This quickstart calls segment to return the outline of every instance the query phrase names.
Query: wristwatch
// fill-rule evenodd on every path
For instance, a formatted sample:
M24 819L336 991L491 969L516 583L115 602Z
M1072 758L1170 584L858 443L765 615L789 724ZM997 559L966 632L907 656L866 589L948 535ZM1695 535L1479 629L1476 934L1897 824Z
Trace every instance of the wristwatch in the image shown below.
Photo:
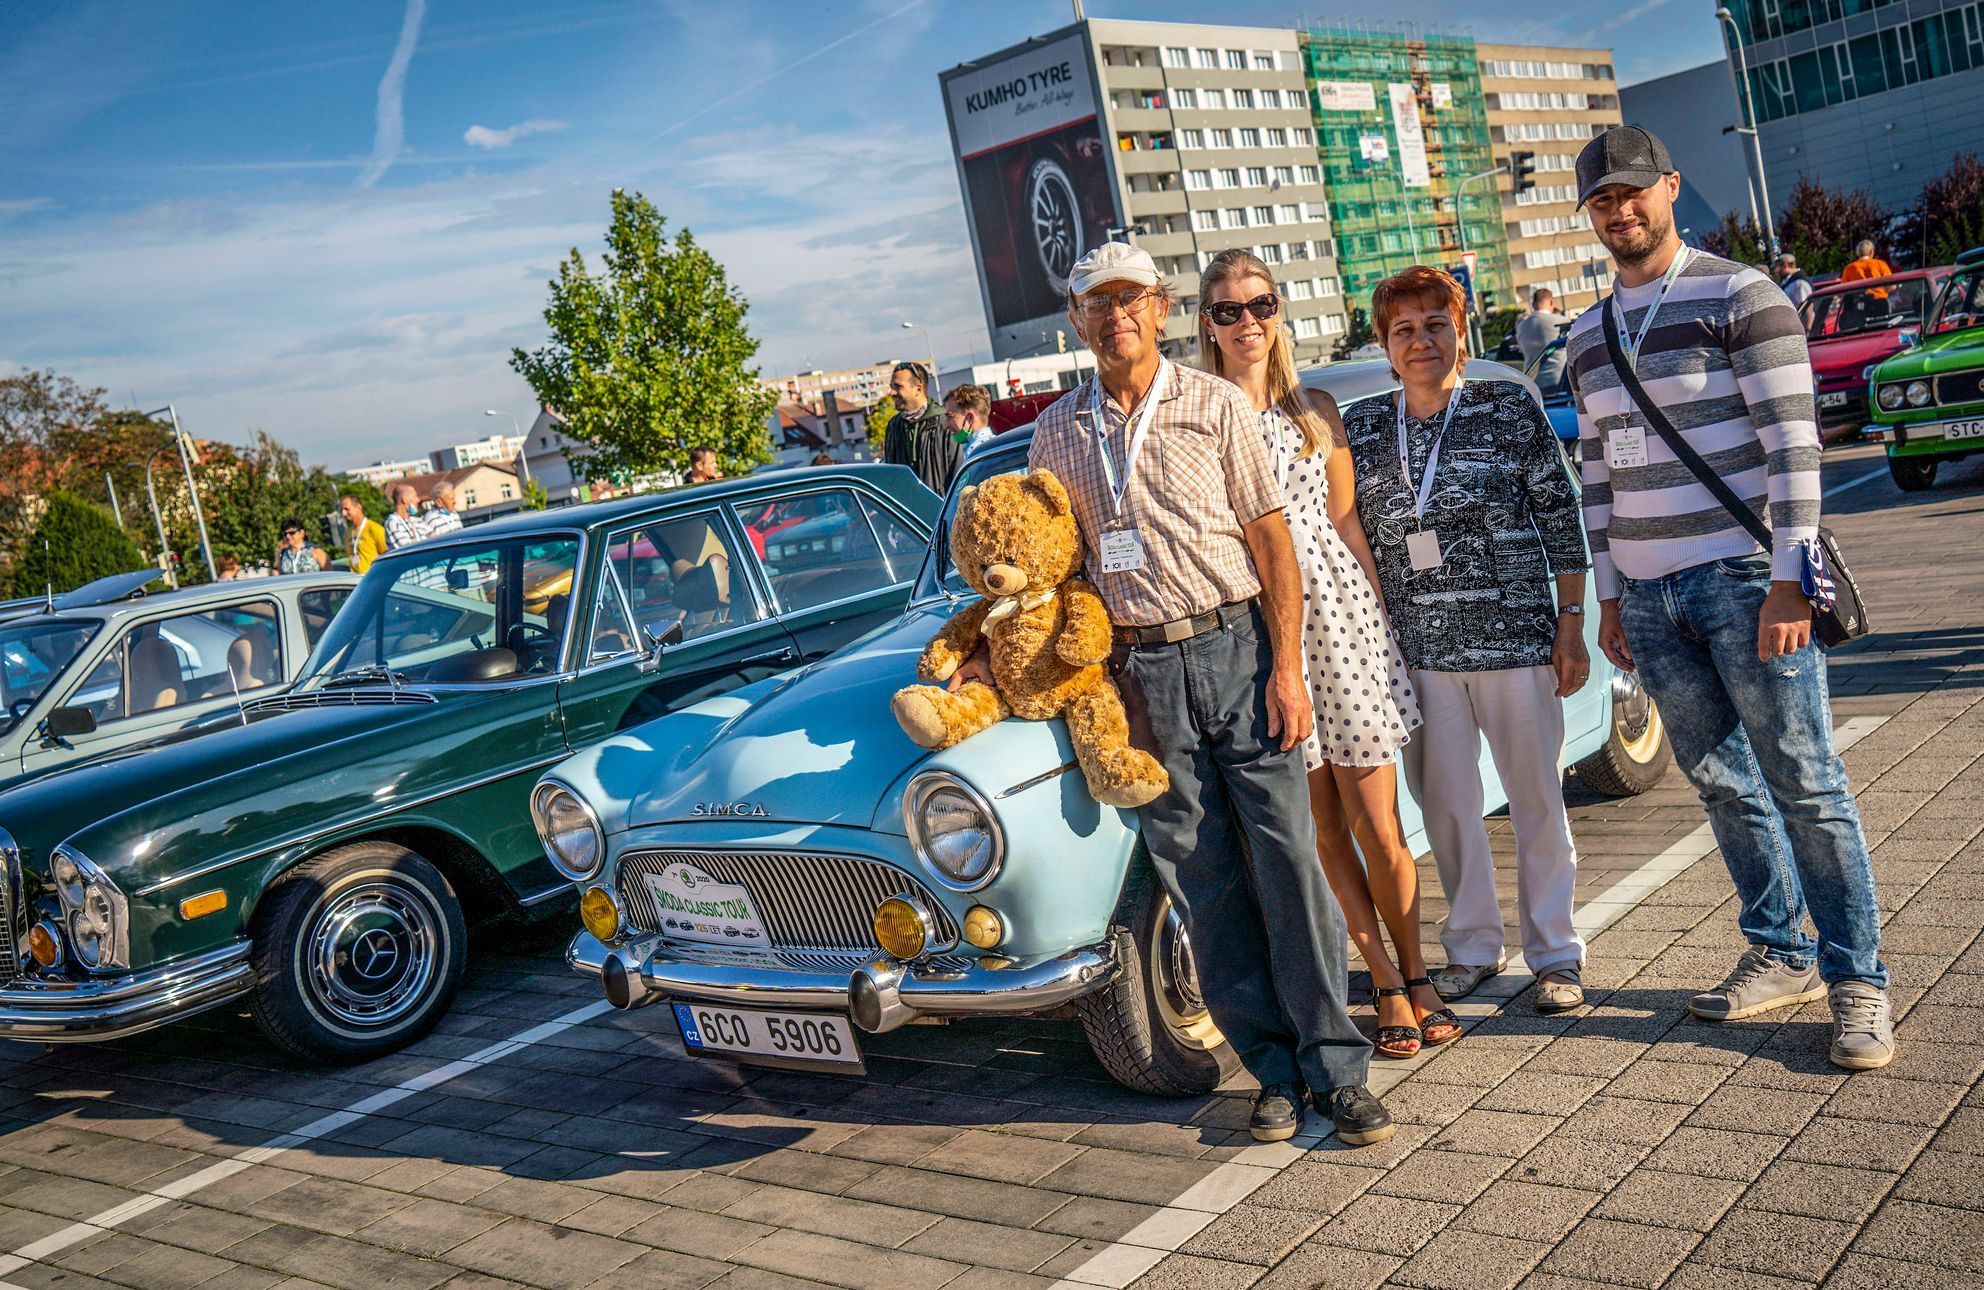
M1582 617L1585 611L1581 604L1563 604L1558 606L1557 612L1560 617L1566 615Z

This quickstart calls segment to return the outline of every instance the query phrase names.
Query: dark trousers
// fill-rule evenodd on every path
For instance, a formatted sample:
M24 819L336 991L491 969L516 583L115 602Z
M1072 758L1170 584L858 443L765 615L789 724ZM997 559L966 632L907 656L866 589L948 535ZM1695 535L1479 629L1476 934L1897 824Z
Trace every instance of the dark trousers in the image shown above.
M1157 874L1187 922L1199 981L1210 1012L1248 1070L1264 1085L1300 1080L1316 1091L1365 1083L1371 1047L1345 1011L1347 946L1344 922L1319 861L1300 747L1284 752L1268 737L1266 689L1273 655L1257 608L1249 616L1181 643L1116 650L1115 664L1134 743L1153 752L1170 775L1170 791L1140 810L1143 837Z

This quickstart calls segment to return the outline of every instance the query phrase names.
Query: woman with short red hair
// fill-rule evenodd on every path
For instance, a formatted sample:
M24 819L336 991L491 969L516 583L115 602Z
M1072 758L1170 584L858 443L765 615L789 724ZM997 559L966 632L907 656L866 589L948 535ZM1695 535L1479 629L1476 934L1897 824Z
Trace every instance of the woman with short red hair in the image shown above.
M1543 410L1526 387L1507 380L1465 380L1465 296L1451 274L1416 265L1378 285L1372 299L1373 326L1402 388L1349 406L1342 414L1356 477L1358 511L1377 564L1380 588L1419 702L1424 726L1402 752L1408 787L1419 802L1450 912L1441 935L1449 963L1433 982L1444 999L1458 998L1503 968L1504 925L1497 902L1477 759L1484 735L1508 798L1517 842L1518 908L1525 959L1538 979L1537 1006L1551 1013L1580 1005L1584 944L1572 921L1576 858L1562 795L1563 699L1584 685L1590 669L1582 634L1584 575L1589 566L1576 487Z

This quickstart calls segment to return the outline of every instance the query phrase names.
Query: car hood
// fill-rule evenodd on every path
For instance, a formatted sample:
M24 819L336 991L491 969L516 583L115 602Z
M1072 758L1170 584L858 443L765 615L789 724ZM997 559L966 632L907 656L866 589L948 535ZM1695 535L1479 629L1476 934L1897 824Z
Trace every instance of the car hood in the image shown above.
M1884 381L1917 377L1967 369L1984 364L1984 328L1969 327L1958 330L1925 337L1914 347L1895 355L1884 363L1877 377Z
M1811 362L1820 381L1857 380L1867 364L1879 361L1899 350L1898 331L1891 329L1882 331L1808 342Z
M901 833L900 803L903 781L924 766L948 768L992 795L1073 760L1063 723L1008 720L952 749L932 754L908 740L889 709L895 690L916 682L916 658L956 606L942 603L917 609L837 654L781 679L763 681L624 732L563 762L552 774L570 784L596 809L607 832L670 822L723 819L845 825Z

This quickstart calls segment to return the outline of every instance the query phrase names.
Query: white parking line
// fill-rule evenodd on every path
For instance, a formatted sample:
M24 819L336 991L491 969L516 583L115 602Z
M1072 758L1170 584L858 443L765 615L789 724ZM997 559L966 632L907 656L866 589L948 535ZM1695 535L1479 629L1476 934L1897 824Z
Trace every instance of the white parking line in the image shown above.
M1823 491L1821 495L1823 499L1856 487L1871 480L1884 476L1888 474L1888 469L1884 466L1878 469L1866 473L1851 480L1833 486Z
M1286 1142L1256 1144L1243 1149L1170 1203L1057 1281L1054 1290L1089 1290L1127 1286L1274 1177L1332 1135L1332 1127L1311 1109L1306 1113L1303 1132ZM1590 939L1716 848L1710 825L1704 823L1634 871L1622 877L1576 911L1573 919L1580 933ZM1466 999L1450 1005L1466 1026L1499 1012L1506 1001L1520 995L1534 979L1527 970L1511 970L1485 981ZM1372 1066L1368 1086L1380 1096L1393 1089L1423 1063L1417 1059ZM1842 752L1886 723L1887 717L1862 716L1847 719L1835 728L1835 746Z
M462 1058L444 1064L363 1099L236 1155L144 1193L0 1257L0 1277L49 1257L173 1201L182 1199L292 1148L311 1142L377 1113L416 1094L437 1087L612 1010L603 999L524 1030ZM22 1290L10 1283L0 1281L0 1290Z

